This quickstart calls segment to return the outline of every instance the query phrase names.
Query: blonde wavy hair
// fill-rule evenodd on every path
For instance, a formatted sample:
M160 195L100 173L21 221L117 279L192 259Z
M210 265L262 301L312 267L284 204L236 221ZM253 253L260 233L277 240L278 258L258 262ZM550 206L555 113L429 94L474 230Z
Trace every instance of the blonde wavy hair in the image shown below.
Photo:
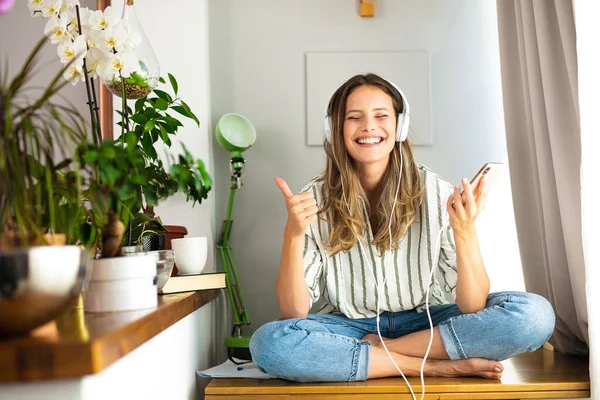
M422 203L423 189L420 180L417 167L410 144L406 141L395 145L390 155L388 166L377 188L379 200L377 204L370 204L360 182L355 163L345 148L343 133L344 118L347 98L357 88L365 85L381 89L391 97L396 117L404 108L400 94L388 81L374 74L355 75L337 89L330 100L327 112L331 119L331 143L324 141L324 147L327 155L326 168L323 174L322 198L323 202L318 212L319 217L330 224L330 234L324 246L333 256L341 251L348 251L356 245L359 235L364 242L367 229L367 217L374 216L373 233L373 243L381 254L385 251L398 248L402 238L406 236L409 228L415 219L417 211ZM402 175L398 197L393 216L391 213L396 192L400 170L400 152L402 152ZM390 219L392 240L391 247L388 230ZM366 216L363 212L363 201L367 212Z

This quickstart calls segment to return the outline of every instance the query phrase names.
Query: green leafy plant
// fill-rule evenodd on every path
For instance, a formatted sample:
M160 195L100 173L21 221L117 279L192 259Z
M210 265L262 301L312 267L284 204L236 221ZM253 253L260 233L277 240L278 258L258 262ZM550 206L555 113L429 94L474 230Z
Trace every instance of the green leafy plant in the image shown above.
M184 145L183 153L177 157L168 156L168 164L159 158L156 146L162 143L169 147L173 144L171 139L183 125L175 115L184 116L199 125L199 121L188 105L177 96L178 84L174 77L169 74L169 80L175 96L156 88L149 96L136 100L133 111L124 101L120 112L122 119L119 123L122 130L121 136L113 141L103 140L99 148L90 144L80 147L76 157L90 179L84 192L88 224L84 229L83 242L90 246L101 245L103 258L120 255L122 244L136 244L143 235L153 234L166 230L150 211L162 200L178 193L185 194L186 200L200 203L207 197L212 185L211 179L202 160L196 159Z
M130 233L124 240L129 244L136 244L141 236L136 233L152 234L165 230L160 221L155 220L153 208L158 202L179 192L185 194L186 200L200 203L207 197L212 185L212 181L202 160L194 158L187 148L183 145L183 153L176 158L170 155L168 166L160 159L157 150L157 144L163 143L170 148L172 144L171 137L177 134L183 124L177 117L182 116L192 120L199 126L199 120L188 105L178 95L179 84L173 75L167 74L173 95L163 90L154 89L151 95L137 100L133 110L127 107L127 114L120 112L122 120L119 124L122 129L121 142L128 146L140 149L146 158L146 174L148 178L143 191L145 201L140 209L150 220L134 214ZM166 84L165 80L161 78L160 83Z
M48 234L64 234L66 243L75 243L79 240L81 181L78 167L69 155L69 151L87 138L83 117L65 100L66 105L53 101L67 82L62 79L63 73L70 65L65 66L36 97L27 86L33 77L38 56L46 41L45 37L38 42L17 74L9 80L7 67L0 69L0 247L12 247L36 244L46 244L49 238Z
M5 69L0 71L0 244L15 246L46 242L47 233L63 233L67 243L80 243L92 248L101 247L103 257L120 256L122 243L136 242L140 236L165 230L149 211L161 200L182 192L188 201L201 203L207 196L211 188L211 179L202 160L197 159L183 146L183 153L176 157L168 156L166 162L159 158L157 148L159 144L172 145L172 138L184 124L177 118L183 116L199 125L199 121L188 105L178 97L178 83L171 74L169 79L174 95L158 89L136 102L133 110L123 103L121 127L122 133L119 139L98 141L96 145L88 141L84 118L76 112L74 106L55 103L50 100L69 82L60 79L71 64L66 64L36 99L22 94L32 77L36 58L45 42L44 38L37 45L19 73L9 82Z

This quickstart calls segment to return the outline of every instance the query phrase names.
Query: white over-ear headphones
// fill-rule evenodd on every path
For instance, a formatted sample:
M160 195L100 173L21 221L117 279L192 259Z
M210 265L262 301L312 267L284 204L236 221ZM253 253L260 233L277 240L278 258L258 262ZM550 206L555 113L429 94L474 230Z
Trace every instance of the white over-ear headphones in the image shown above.
M403 105L403 112L399 113L397 117L396 142L402 142L406 140L408 134L408 130L410 121L410 107L408 102L404 94L400 88L394 83L386 79L385 80L398 91L401 97ZM331 118L328 114L327 107L325 111L324 126L324 131L326 140L331 144Z

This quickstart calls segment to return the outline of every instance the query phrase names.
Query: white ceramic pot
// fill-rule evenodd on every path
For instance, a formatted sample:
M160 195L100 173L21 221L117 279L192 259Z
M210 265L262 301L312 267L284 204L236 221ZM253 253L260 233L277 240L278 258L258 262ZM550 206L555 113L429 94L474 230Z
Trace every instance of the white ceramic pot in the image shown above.
M94 260L90 278L83 292L85 312L102 312L127 311L153 308L157 306L157 273L156 260L154 255L145 254L136 256L118 257Z

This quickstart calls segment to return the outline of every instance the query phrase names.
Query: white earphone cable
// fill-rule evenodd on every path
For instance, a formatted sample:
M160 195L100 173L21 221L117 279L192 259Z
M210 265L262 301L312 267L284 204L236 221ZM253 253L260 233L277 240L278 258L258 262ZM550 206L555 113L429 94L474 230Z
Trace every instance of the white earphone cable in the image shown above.
M422 391L421 396L421 400L425 397L424 371L424 367L432 345L433 339L433 324L429 308L429 296L430 288L435 272L440 250L440 243L441 235L449 223L445 223L440 230L437 237L435 248L436 252L430 274L425 297L427 314L430 327L430 340L420 368L420 376ZM366 264L370 271L375 283L377 298L377 315L376 320L378 336L382 345L388 356L406 383L412 396L413 400L416 400L416 396L410 384L401 369L395 361L386 346L380 331L380 306L379 285L369 260L365 249L359 235L357 235L359 246L364 256ZM398 183L392 208L388 230L390 241L390 250L392 247L392 238L391 229L392 217L395 210L396 204L401 182L403 163L402 152L400 147L400 171ZM343 184L343 180L341 180L343 198L349 213L351 212L346 198ZM383 285L385 286L387 276L384 276Z

